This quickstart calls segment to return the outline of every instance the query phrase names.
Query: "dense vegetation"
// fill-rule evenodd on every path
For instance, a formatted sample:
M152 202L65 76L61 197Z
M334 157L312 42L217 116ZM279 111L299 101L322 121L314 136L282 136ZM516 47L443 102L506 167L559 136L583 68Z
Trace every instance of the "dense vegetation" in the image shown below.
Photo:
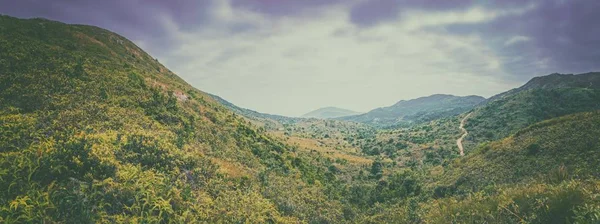
M532 88L507 96L477 108L471 125L475 140L479 135L477 129L487 128L481 114L494 112L488 107L507 113L518 108L501 106L519 99L522 111L506 130L495 128L508 137L482 145L462 158L458 156L454 140L461 134L457 127L465 114L426 118L414 125L378 130L366 125L342 121L262 116L215 98L190 86L131 42L117 34L95 27L65 24L41 19L24 20L0 16L0 190L0 223L11 223L267 223L561 223L565 222L596 223L600 221L600 170L596 165L599 161L600 112L570 113L597 110L596 91L580 87L540 89ZM548 115L530 119L527 107L532 101L548 99L541 95L561 99L543 103L569 102L562 108L543 108Z
M590 178L599 173L600 169L597 165L600 161L600 154L597 153L600 148L600 112L591 112L571 115L541 122L524 129L505 139L485 144L481 146L474 152L465 157L455 161L449 168L452 172L446 173L445 179L455 182L460 179L460 188L465 188L478 190L489 184L496 184L515 183L525 181L529 178L535 178L549 174L560 174L560 172L568 172L569 177Z
M288 222L317 220L330 221L341 218L338 208L323 195L324 188L314 184L323 175L318 168L303 168L313 159L294 154L294 149L276 141L261 133L208 96L188 85L132 43L119 35L91 26L74 26L40 19L20 20L8 17L0 17L0 190L0 222L62 222L77 223L102 222ZM294 185L294 197L279 197L288 191ZM303 195L310 195L314 200L304 199Z
M449 117L422 124L414 125L408 128L388 129L382 129L374 131L363 138L354 138L348 137L344 139L352 140L365 156L370 156L386 158L391 160L393 164L405 167L428 167L448 164L453 159L458 158L458 150L456 144L456 140L461 133L456 126L460 117Z
M478 144L491 140L495 140L503 138L515 133L519 130L537 122L573 113L596 110L600 109L600 87L600 73L590 73L573 76L558 75L556 74L548 77L559 77L567 83L560 85L556 84L552 85L554 79L549 79L548 84L544 84L546 79L538 78L518 89L507 92L491 98L490 102L481 107L477 108L467 123L466 128L471 131L467 139L471 149ZM577 80L585 80L585 87L577 87L581 85L573 84ZM540 86L540 88L535 88L530 86Z
M456 160L446 168L443 176L435 181L434 197L452 197L436 201L443 203L444 209L439 213L449 215L456 211L463 210L462 214L452 218L464 222L515 222L522 221L540 223L564 223L576 221L583 223L596 223L600 221L599 181L598 181L600 157L600 111L566 116L541 122L519 131L508 138L483 145L474 152L461 159Z

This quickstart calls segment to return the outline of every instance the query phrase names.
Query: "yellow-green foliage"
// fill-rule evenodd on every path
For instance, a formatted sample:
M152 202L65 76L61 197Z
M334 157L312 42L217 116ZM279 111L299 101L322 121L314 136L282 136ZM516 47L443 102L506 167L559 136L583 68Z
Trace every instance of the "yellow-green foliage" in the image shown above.
M478 150L462 159L457 160L448 167L445 177L441 182L448 185L453 193L472 192L482 190L487 186L497 184L517 183L526 181L542 179L546 182L555 183L572 178L584 179L597 176L600 171L598 164L600 164L600 117L600 111L570 115L538 123L522 130L508 138L481 146Z
M286 145L266 135L263 129L257 129L206 94L190 86L128 40L116 34L95 27L64 24L41 19L24 20L0 16L0 223L389 223L552 222L552 220L596 223L600 214L598 195L600 112L577 114L536 124L504 140L492 143L461 159L455 160L456 154L450 146L458 132L452 129L458 118L439 120L407 130L378 135L372 130L336 122L304 129L287 128L288 134L315 134L314 138L334 140L358 147L370 146L373 164L347 165L348 161L336 159ZM425 151L422 161L425 166L408 166L409 161L376 158L382 156L406 158L417 150ZM398 153L383 144L391 144L406 151ZM443 133L442 139L434 133Z
M218 222L241 223L286 222L306 222L319 218L297 213L282 213L266 190L284 191L289 185L270 185L268 179L294 183L296 190L304 195L318 194L325 189L319 186L309 186L292 181L298 176L303 176L302 171L293 167L289 161L296 158L288 147L260 133L204 93L188 85L131 42L116 34L95 27L64 24L40 19L24 20L0 16L0 190L0 222L50 222L82 223L105 222L181 223ZM225 173L212 161L218 160L241 165L244 174ZM325 200L313 201L294 200L290 207L319 206L325 211L338 209L328 207ZM262 182L257 179L259 175L268 178Z
M466 124L466 129L469 130L468 145L467 149L473 149L478 144L486 141L504 138L534 123L553 118L574 113L598 110L600 106L597 102L600 101L600 89L596 88L591 88L592 82L597 83L600 77L600 73L590 73L573 76L567 76L576 81L578 76L582 79L589 78L589 81L578 80L585 84L571 86L566 79L561 88L535 88L506 95L498 99L494 100L475 110L473 114Z
M428 223L574 223L599 223L600 203L600 181L591 182L569 181L558 185L534 184L520 185L504 189L500 189L498 193L491 195L480 193L475 193L463 198L453 197L435 200L424 205L426 211L422 221Z

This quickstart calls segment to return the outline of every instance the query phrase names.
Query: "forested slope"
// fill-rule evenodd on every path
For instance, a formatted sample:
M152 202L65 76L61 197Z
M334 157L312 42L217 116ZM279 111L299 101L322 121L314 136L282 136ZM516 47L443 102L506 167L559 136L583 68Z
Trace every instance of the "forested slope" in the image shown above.
M96 27L66 24L40 19L24 20L0 15L0 190L0 223L444 223L562 223L566 222L597 223L600 212L599 154L600 112L579 113L551 119L558 116L597 109L598 92L592 86L565 86L556 81L557 88L531 88L498 98L482 109L467 124L473 142L495 140L459 158L454 147L461 115L421 123L409 128L392 129L381 132L366 126L342 121L311 120L284 127L283 131L267 133L209 95L190 86L126 38ZM498 127L488 125L510 115L515 117ZM494 136L486 137L485 131L494 131Z
M468 120L466 127L469 132L467 139L467 150L472 149L478 144L487 141L500 139L508 136L523 128L540 121L570 114L600 109L600 73L587 73L576 75L565 75L555 74L534 78L524 85L520 87L495 96L474 110L473 116Z
M519 222L544 223L567 223L577 221L581 223L595 223L600 221L600 206L599 202L600 184L598 178L600 171L597 165L600 161L600 111L573 114L537 123L519 131L510 137L481 146L475 151L463 158L456 160L446 168L444 174L434 181L433 198L441 198L433 201L433 205L440 208L428 216L434 220L446 220L450 217L457 222L515 223Z
M312 183L325 176L318 168L297 168L308 161L295 154L291 148L270 138L256 130L206 94L190 86L128 40L116 34L96 27L66 24L40 19L24 20L0 16L0 190L0 222L58 222L79 223L102 222L289 222L317 220L326 221L341 218L334 201L323 200L322 188ZM311 195L303 199L277 198L281 192L287 192L290 186L296 186L296 197ZM324 208L317 213L317 207Z

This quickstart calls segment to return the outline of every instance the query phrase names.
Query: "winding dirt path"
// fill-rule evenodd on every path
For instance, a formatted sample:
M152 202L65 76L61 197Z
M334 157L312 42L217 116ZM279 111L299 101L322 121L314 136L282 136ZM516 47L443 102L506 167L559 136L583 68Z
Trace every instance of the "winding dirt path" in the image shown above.
M468 134L467 130L464 127L465 123L468 118L472 113L469 113L461 120L460 125L459 127L462 132L464 132L462 135L459 139L457 139L456 143L459 149L460 156L464 156L464 149L462 143L462 141Z

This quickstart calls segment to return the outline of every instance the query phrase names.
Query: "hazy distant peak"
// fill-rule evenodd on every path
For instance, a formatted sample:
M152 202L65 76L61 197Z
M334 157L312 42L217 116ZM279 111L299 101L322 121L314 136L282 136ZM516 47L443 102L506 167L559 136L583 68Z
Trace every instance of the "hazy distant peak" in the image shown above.
M402 124L412 124L424 122L444 117L456 115L468 111L486 99L484 97L472 95L470 96L457 96L446 94L436 94L409 100L402 100L391 106L387 107L378 108L360 115L345 117L340 119L382 126L388 126Z
M303 115L302 116L302 117L309 118L316 118L325 119L342 117L346 116L350 116L359 114L361 113L357 112L346 109L334 107L325 107L310 112Z
M480 96L473 95L465 96L458 96L447 94L433 94L435 95L426 96L413 99L409 100L401 100L396 103L391 107L403 106L415 104L420 104L432 102L437 102L447 100L468 99L476 101L481 101L485 100L485 98Z

